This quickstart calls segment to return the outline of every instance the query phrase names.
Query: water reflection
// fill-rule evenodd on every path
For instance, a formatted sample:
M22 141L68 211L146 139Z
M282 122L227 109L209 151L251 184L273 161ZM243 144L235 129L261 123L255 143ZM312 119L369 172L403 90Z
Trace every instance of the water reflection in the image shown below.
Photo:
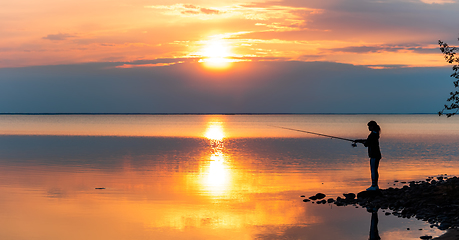
M368 171L365 148L351 148L345 142L322 138L314 138L301 135L295 136L267 127L267 123L318 131L323 124L334 135L340 135L343 130L358 135L350 126L366 124L368 116L261 116L131 116L99 117L79 117L75 119L65 116L64 122L75 122L78 128L63 124L59 134L44 129L42 135L33 124L42 126L41 119L16 123L31 130L24 131L24 136L10 135L1 129L14 130L10 122L0 120L0 208L0 239L64 239L133 240L156 239L307 239L334 240L367 239L369 235L377 236L377 214L372 213L373 227L369 226L369 216L365 209L333 208L328 205L304 204L299 196L323 192L333 198L347 191L356 192L367 187ZM433 173L459 174L457 139L445 138L441 141L394 137L390 132L397 128L388 126L384 136L385 156L381 181L388 187L394 185L393 180L415 180ZM408 220L382 214L379 220L379 232L383 239L419 239L419 232L406 231L407 226L413 229L424 228L423 233L432 230L415 219ZM126 132L113 132L104 124L113 120L116 124L111 125ZM46 121L54 132L61 128L52 127L58 117ZM96 132L96 125L107 127L106 132ZM88 136L73 136L73 134L86 135L87 121L90 125ZM402 116L392 119L397 125ZM97 191L95 187L106 187Z
M222 124L222 122L216 121L209 121L208 126L205 133L205 137L209 140L211 150L208 163L210 164L204 168L203 175L205 176L202 184L209 193L213 196L219 196L223 195L228 192L229 186L230 186L231 170L227 164L226 157L224 153L224 140L225 136Z
M379 235L378 226L379 219L378 218L378 209L367 209L371 214L371 220L370 227L369 240L379 240L381 239Z

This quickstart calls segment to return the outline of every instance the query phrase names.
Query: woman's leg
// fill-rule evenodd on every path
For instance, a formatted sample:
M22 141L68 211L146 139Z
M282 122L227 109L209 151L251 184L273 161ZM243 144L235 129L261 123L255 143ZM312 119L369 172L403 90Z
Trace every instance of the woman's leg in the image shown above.
M373 187L377 187L378 186L379 172L378 174L379 161L380 161L379 159L371 158L370 161L371 177L372 181L372 185Z

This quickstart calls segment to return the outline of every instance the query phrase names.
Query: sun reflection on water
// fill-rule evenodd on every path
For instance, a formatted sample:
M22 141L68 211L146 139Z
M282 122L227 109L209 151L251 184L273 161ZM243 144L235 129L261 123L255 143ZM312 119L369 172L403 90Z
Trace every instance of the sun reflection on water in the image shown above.
M225 138L223 130L221 123L217 122L218 123L213 122L211 123L209 123L209 125L206 131L205 136L208 139L212 141L221 141L222 143L224 136Z
M225 135L223 130L222 123L217 121L215 122L209 122L207 129L205 133L205 137L209 140L211 149L211 153L209 157L209 165L205 167L202 174L203 176L203 180L202 184L208 193L209 192L213 196L220 196L225 194L229 191L231 176L231 172L230 168L227 163L227 158L224 153L224 141Z

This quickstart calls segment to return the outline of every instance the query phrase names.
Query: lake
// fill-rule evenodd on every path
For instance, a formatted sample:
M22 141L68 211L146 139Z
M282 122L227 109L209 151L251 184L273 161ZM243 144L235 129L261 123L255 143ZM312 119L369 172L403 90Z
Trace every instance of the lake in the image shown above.
M383 157L380 164L380 188L403 187L402 181L423 180L428 176L459 175L459 117L446 118L433 115L0 115L0 239L9 240L27 239L46 240L69 239L103 240L132 239L293 239L348 240L369 239L372 214L365 209L352 206L340 207L329 204L321 205L303 202L301 195L310 196L320 192L334 198L345 193L362 191L371 184L367 149L360 144L354 149L350 142L279 128L285 127L353 139L365 138L369 134L366 123L371 120L377 121L382 129L380 144ZM387 215L380 209L377 214L379 236L385 240L416 239L423 235L440 236L443 232L422 221Z

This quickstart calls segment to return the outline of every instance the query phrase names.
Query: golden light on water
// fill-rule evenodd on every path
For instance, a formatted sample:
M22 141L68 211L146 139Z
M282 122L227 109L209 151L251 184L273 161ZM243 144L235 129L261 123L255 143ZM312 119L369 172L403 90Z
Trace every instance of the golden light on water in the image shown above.
M340 236L353 236L356 230L368 234L367 226L334 232L330 231L348 220L360 219L362 215L354 215L351 208L333 208L302 203L300 194L311 195L321 191L333 198L345 192L356 192L366 188L370 180L365 148L347 148L325 154L324 149L309 144L312 140L288 135L279 135L278 129L271 127L256 128L254 124L266 126L263 119L274 125L290 123L289 127L344 136L342 130L359 133L361 126L354 128L350 122L366 122L367 116L287 116L279 119L275 116L238 116L212 115L208 116L110 116L79 116L71 121L64 116L14 116L8 121L3 118L1 126L16 126L13 131L31 133L43 130L45 136L17 136L4 134L0 166L0 193L0 221L3 225L0 239L67 239L71 240L178 239L252 239L269 236L276 239L299 236L295 229L302 229L302 235L315 234L331 239L344 239ZM431 137L440 136L449 152L454 154L457 122L434 123L434 116L423 116L425 123L412 116L398 116L398 122L390 122L394 117L377 116L384 124L385 159L380 164L381 187L395 186L393 180L416 180L433 173L445 173L457 175L459 165L453 156L436 156L423 146L434 152L438 142ZM178 133L180 137L126 138L97 138L51 137L52 126L59 126L59 134L92 131L93 136L104 136L109 129L118 130L125 128L128 122L130 127L118 135L133 136L145 128L159 136ZM413 231L388 227L389 215L387 220L380 222L382 239L391 239L401 236L405 239L412 239ZM406 152L416 149L422 152L399 156L399 150L390 152L389 146L400 141L414 148L401 149ZM293 149L287 142L296 143L316 154L324 155L320 163L302 149ZM343 162L333 162L333 155L347 150L356 155L345 158ZM57 140L70 152L54 151ZM425 139L418 138L419 129L427 126L430 130L421 131ZM94 160L87 164L79 164L80 157ZM159 150L155 145L167 146L166 151ZM444 133L455 138L446 141ZM342 143L335 140L324 140L334 144ZM36 142L43 142L39 150L36 146ZM74 151L84 149L83 156ZM364 220L370 220L363 209ZM61 159L69 159L63 164L58 164ZM297 156L300 161L292 160L291 156ZM368 133L363 124L363 134ZM276 140L273 136L285 136ZM94 187L106 187L100 191Z
M203 174L203 178L202 185L210 194L214 196L218 196L226 194L230 185L231 171L230 167L226 164L226 157L224 154L224 141L225 136L221 122L210 122L206 131L205 136L209 141L211 148L211 154L209 157L209 165L204 168Z
M205 181L205 185L208 190L213 195L221 195L227 192L229 184L230 176L230 169L226 166L224 156L223 154L212 154L210 158L210 162L206 172L207 175Z
M221 125L221 123L210 123L205 133L205 137L210 140L215 140L222 141L225 135L224 134L223 129Z

